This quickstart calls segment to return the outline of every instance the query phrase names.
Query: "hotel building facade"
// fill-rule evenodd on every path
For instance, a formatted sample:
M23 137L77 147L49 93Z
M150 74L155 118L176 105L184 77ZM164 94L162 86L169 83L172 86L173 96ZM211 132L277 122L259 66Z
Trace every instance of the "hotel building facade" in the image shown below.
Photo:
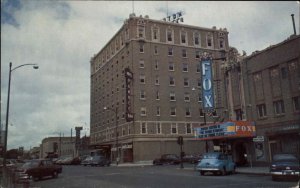
M218 59L227 55L229 49L228 38L228 33L226 29L208 28L187 25L180 23L151 19L147 16L136 16L132 13L122 26L103 48L91 58L90 64L91 74L90 140L93 149L100 149L114 161L119 158L120 162L133 162L153 160L163 154L172 153L180 155L180 147L177 143L178 135L183 137L183 146L185 154L199 154L204 153L206 149L213 150L213 143L196 140L193 129L206 123L211 123L229 118L227 114L224 81L221 69L224 65L224 61ZM201 69L200 61L203 54L208 54L214 59L213 64L215 111L208 114L204 113L202 106Z

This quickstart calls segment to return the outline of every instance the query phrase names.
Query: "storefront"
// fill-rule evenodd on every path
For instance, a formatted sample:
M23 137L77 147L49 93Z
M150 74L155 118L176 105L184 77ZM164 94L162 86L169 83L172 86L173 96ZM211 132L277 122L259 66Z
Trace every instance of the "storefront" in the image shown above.
M210 149L210 151L219 151L225 153L232 154L233 158L237 165L241 166L248 165L252 163L253 154L253 143L252 139L256 136L256 131L255 127L254 122L246 121L230 121L208 125L195 128L195 135L197 140L209 141L213 143L213 149Z

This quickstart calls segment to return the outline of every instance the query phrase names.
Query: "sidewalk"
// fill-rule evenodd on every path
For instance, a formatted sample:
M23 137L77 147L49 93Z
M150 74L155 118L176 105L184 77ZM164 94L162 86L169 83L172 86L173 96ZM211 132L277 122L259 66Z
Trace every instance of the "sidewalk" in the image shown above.
M246 174L263 175L270 175L269 168L270 167L237 167L236 169L236 173L242 174ZM136 167L153 166L152 161L140 161L142 162L132 163L122 163L118 164L118 168L119 167ZM185 164L185 162L183 166L184 166L183 170L195 170L194 165L190 164ZM115 163L112 163L111 166L117 166ZM178 166L178 169L180 169L180 166Z

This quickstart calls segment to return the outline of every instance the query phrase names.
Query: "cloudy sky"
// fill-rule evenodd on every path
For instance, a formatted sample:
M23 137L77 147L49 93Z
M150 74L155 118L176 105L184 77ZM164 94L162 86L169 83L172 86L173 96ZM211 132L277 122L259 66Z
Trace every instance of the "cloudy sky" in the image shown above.
M5 125L5 117L6 111L9 62L13 62L13 67L29 63L37 63L40 69L36 70L29 66L24 66L12 72L9 127L8 148L23 146L27 149L39 145L42 139L48 136L58 136L60 132L66 136L70 136L70 130L76 126L82 126L86 129L81 133L89 135L90 95L90 58L102 48L122 25L132 11L137 15L147 15L151 18L160 20L168 14L183 11L185 24L210 28L214 26L218 28L228 28L230 46L236 47L240 52L245 51L249 54L256 50L261 50L269 46L280 42L288 38L293 32L291 14L295 14L297 33L299 33L299 4L295 1L283 2L217 2L195 1L185 2L179 1L72 1L1 0L1 124Z

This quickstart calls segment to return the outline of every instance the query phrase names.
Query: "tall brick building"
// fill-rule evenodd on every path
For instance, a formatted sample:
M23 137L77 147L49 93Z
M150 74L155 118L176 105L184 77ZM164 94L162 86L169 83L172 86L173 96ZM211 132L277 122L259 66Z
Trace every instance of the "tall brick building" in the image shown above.
M205 149L205 143L194 139L193 127L201 125L205 121L209 123L226 117L225 101L223 97L225 93L221 67L224 62L218 59L213 62L214 83L216 110L211 116L205 116L202 109L200 57L206 52L216 59L229 50L228 33L226 29L207 28L151 19L147 16L143 17L131 14L120 29L98 53L92 57L90 62L91 68L91 144L94 149L98 148L109 154L114 161L118 155L122 162L134 162L146 160L152 160L162 154L169 153L179 154L180 150L176 141L178 136L184 136L184 153L203 153ZM212 148L212 143L208 141L208 147Z

